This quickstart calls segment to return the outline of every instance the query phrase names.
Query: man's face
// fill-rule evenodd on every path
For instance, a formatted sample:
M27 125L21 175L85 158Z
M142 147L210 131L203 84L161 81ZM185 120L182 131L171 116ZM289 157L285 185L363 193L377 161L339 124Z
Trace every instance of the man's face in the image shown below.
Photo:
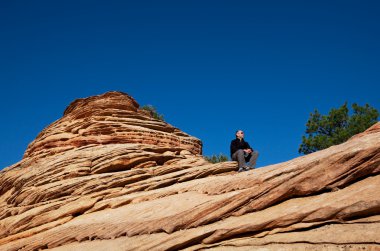
M244 138L244 132L240 130L236 133L236 136L241 139Z

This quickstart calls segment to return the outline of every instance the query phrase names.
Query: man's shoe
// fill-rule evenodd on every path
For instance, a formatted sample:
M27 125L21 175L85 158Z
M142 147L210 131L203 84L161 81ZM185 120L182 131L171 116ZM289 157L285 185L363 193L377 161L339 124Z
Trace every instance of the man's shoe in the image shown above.
M255 169L255 167L245 166L245 168L247 171Z
M249 171L244 169L243 169L239 169L238 172Z

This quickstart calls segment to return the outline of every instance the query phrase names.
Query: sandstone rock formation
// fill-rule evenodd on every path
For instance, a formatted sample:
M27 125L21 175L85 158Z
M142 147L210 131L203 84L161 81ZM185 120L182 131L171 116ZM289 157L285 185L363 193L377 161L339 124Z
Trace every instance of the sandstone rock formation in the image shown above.
M63 117L43 130L28 147L22 160L0 172L0 250L38 250L42 249L65 250L231 250L279 250L380 250L380 123L340 145L286 162L261 168L248 172L236 173L237 162L211 164L203 159L201 141L162 121L153 119L148 112L140 110L136 101L125 93L110 92L105 94L75 101L65 110Z

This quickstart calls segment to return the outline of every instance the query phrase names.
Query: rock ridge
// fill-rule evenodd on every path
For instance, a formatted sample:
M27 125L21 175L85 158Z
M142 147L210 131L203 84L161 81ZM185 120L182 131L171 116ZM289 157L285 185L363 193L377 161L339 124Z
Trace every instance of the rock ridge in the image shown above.
M98 145L113 144L117 143L126 144L132 143L143 144L149 144L161 146L175 147L190 151L193 154L202 154L202 142L198 139L187 134L174 127L166 122L154 119L149 113L143 110L139 109L139 105L132 97L125 93L119 92L109 92L104 94L76 100L69 105L64 112L64 116L43 130L37 137L28 147L23 157L44 157L79 147L95 144Z
M279 250L380 250L380 197L378 193L380 186L380 122L342 144L285 162L260 168L249 172L236 173L237 163L230 161L214 164L209 163L201 156L202 148L201 141L162 121L155 120L147 113L140 110L137 102L126 93L111 92L100 95L76 100L69 105L61 118L44 129L28 147L22 160L0 172L0 250L7 250L175 250Z

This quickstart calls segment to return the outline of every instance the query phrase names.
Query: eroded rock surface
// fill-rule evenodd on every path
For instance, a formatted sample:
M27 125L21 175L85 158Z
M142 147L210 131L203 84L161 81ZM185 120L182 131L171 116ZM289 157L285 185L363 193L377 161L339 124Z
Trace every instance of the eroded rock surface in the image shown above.
M236 173L237 162L210 164L201 156L202 146L201 141L162 121L153 119L148 112L140 110L136 101L125 93L111 92L105 94L75 101L66 109L63 117L43 130L28 147L21 161L0 172L0 250L37 250L47 248L57 250L231 250L253 250L263 248L267 250L379 250L380 240L380 123L340 145L286 162L242 173Z

